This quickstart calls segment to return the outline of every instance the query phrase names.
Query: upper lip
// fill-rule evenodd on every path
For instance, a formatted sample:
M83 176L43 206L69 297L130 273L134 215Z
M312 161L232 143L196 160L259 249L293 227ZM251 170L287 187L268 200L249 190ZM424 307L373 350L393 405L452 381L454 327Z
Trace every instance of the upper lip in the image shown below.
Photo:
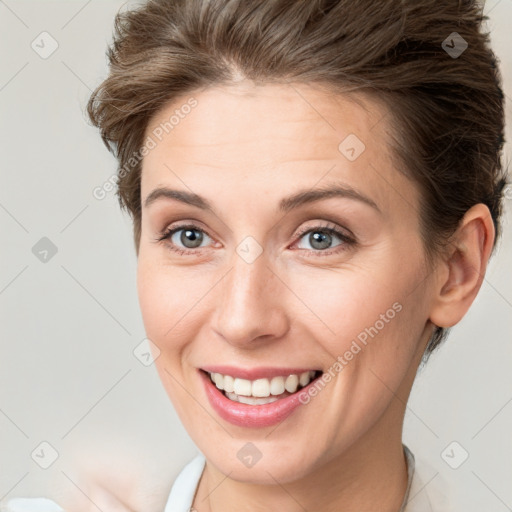
M279 376L287 376L293 374L300 375L302 373L313 370L314 371L322 371L311 367L294 368L282 367L265 367L243 368L226 365L209 365L207 366L203 366L199 369L211 373L218 373L231 376L235 378L240 378L250 380L255 380L263 378L271 379L271 378Z

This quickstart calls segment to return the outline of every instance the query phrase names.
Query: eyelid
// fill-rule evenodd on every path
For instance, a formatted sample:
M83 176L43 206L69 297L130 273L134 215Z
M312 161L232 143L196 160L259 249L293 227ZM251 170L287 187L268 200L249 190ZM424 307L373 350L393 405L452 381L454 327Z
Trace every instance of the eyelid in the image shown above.
M321 222L308 227L305 227L299 230L294 236L301 238L305 234L311 231L320 230L325 230L328 232L332 232L336 235L344 238L349 239L355 242L355 237L351 231L346 228L341 227L328 221L319 221Z
M337 225L327 221L317 221L314 225L302 227L294 236L295 240L292 244L293 247L298 243L306 233L316 231L324 231L339 238L343 242L331 249L320 250L308 249L300 249L301 252L305 252L319 256L327 256L331 254L337 254L349 248L345 246L354 246L357 242L351 231L346 228L342 228ZM207 247L191 248L184 248L176 247L170 240L175 233L184 230L188 229L202 232L215 242L215 238L211 236L207 230L200 226L194 221L189 222L183 221L179 221L170 225L165 228L154 241L157 243L164 243L168 242L171 250L184 254L196 253L200 250L209 248ZM350 234L343 232L347 230Z

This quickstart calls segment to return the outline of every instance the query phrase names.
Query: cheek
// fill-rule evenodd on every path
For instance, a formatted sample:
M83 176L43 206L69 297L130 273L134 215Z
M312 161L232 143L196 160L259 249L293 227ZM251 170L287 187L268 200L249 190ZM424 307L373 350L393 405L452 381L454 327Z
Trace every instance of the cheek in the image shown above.
M190 403L190 395L184 391L183 386L187 387L185 374L183 375L182 362L190 336L190 320L194 312L193 306L198 300L190 290L194 289L189 276L178 268L171 268L156 262L154 258L149 258L142 253L138 260L137 275L137 285L140 308L147 337L159 347L160 353L154 364L164 388L182 421L187 425L195 415L200 414Z
M172 337L175 329L179 328L179 318L186 313L188 303L194 298L194 289L186 271L182 271L178 268L167 266L155 259L142 254L139 258L137 270L137 287L140 307L147 334L152 333L156 339L163 341L168 337Z
M139 303L145 329L147 336L163 351L167 350L168 340L175 338L181 327L179 320L185 313L186 298L180 282L179 275L175 272L161 268L158 263L150 262L143 256L139 258L137 270L137 284Z
M204 269L195 269L191 267L182 267L158 262L157 258L151 258L143 255L139 259L137 270L137 285L140 308L147 337L158 346L162 354L161 360L165 360L167 366L173 366L179 363L178 358L184 358L189 349L190 341L196 337L203 323L205 313L205 306L208 302L208 294L213 288L218 277L215 273L208 274Z
M323 344L329 354L335 357L346 355L347 360L355 359L368 361L383 366L397 367L397 357L402 359L403 366L408 365L425 325L427 314L425 307L425 292L421 285L424 275L419 259L412 262L408 267L383 255L380 261L367 266L347 267L339 271L328 271L322 274L315 271L313 276L306 272L299 273L291 286L304 301L309 311L308 315L318 327L317 334L317 341Z

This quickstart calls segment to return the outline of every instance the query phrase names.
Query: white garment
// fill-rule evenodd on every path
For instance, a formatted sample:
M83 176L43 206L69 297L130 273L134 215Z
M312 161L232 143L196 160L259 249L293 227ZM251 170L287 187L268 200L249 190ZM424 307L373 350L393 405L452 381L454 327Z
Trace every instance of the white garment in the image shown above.
M419 467L414 456L407 446L403 445L408 467L408 485L403 504L399 512L455 512L447 500L447 485L437 472L434 476L427 479L423 472L427 467L426 463ZM173 484L165 507L164 512L191 512L194 496L206 462L204 455L200 453L181 470ZM0 512L64 512L62 508L52 501L42 498L38 499L13 499L4 505L0 505Z
M423 460L416 461L415 457L405 444L403 445L407 460L409 476L409 482L403 504L403 512L455 512L455 509L449 501L449 491L447 483L438 472Z
M18 498L9 500L6 504L0 503L0 512L63 512L65 511L54 502L45 498Z

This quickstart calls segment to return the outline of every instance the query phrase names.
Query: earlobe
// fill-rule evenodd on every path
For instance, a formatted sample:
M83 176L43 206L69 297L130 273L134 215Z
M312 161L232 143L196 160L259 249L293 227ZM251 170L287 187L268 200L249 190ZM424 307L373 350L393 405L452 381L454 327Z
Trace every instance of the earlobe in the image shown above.
M458 323L466 313L474 300L482 284L494 241L495 233L493 221L488 207L480 202L467 211L460 224L453 236L444 258L439 264L439 268L436 273L435 294L430 319L436 326L448 328Z

